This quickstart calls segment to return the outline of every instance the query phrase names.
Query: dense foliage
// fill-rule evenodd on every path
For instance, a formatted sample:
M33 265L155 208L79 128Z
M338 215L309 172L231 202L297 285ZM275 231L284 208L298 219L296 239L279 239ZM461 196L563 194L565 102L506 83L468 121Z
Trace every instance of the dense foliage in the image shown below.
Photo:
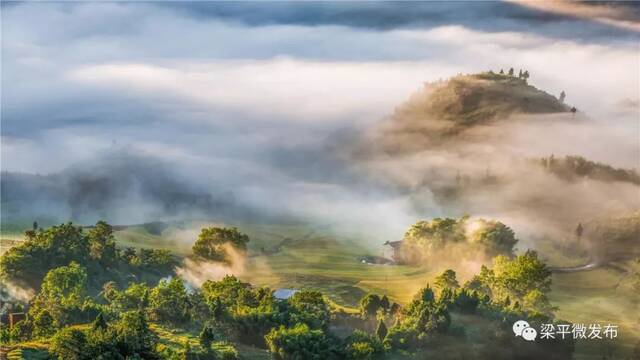
M453 270L447 270L435 278L435 289L426 284L404 308L379 294L367 294L360 301L360 312L351 314L334 308L321 292L303 289L287 299L277 299L270 288L257 287L231 276L205 282L200 289L190 288L178 277L165 277L153 284L142 281L131 281L123 287L120 272L105 270L100 276L114 276L102 284L99 291L92 291L91 268L97 262L140 269L125 258L124 252L138 259L150 259L114 247L110 226L101 222L85 235L80 228L67 224L38 232L22 247L8 253L10 271L2 274L20 280L20 273L13 273L34 255L33 248L55 253L44 244L44 239L66 244L65 248L55 250L56 258L42 267L51 266L37 283L39 291L27 304L27 316L9 329L0 330L0 341L9 345L37 339L48 344L48 354L55 359L236 359L241 356L235 346L250 346L268 350L275 359L375 359L395 355L418 358L433 357L434 350L441 359L448 357L439 353L447 341L455 341L461 354L473 354L475 358L512 359L516 353L522 358L568 358L573 350L572 341L541 343L533 348L511 334L511 324L517 319L527 319L532 322L552 321L553 311L546 296L550 286L550 272L533 251L515 257L497 256L491 268L483 267L482 272L461 287ZM410 233L416 237L429 237L444 242L467 238L461 228L466 220L443 219L432 223L417 224ZM159 335L164 331L177 331L192 336L172 346ZM479 328L472 331L463 326L470 318ZM476 332L491 334L486 338L475 336ZM501 350L488 352L498 343ZM477 235L491 238L495 235Z
M404 235L402 245L395 257L397 262L411 264L421 264L437 258L442 252L456 248L459 253L473 257L480 255L486 255L491 257L497 255L512 256L517 240L513 230L499 221L482 219L470 220L468 215L458 219L448 218L435 218L430 221L420 221L411 226Z
M200 259L226 262L230 262L232 254L228 253L232 250L242 252L246 251L247 243L250 241L247 235L240 232L235 228L230 228L210 227L202 229L197 240L193 246L193 254Z
M153 283L170 272L177 263L168 250L146 249L116 248L111 226L104 222L99 222L85 234L82 227L67 223L46 229L30 230L25 233L27 241L11 248L0 258L0 278L6 281L37 289L44 276L49 270L68 265L73 261L83 266L87 273L90 290L99 290L106 281L114 281L125 286L130 280L147 281Z

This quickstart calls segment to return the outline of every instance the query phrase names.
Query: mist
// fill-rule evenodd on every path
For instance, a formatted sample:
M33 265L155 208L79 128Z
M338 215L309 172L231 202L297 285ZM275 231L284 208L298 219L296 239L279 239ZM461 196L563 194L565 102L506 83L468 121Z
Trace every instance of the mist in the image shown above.
M302 222L326 227L334 234L375 245L398 238L417 220L468 213L505 222L519 232L524 247L532 243L527 235L544 231L562 236L578 222L609 212L625 212L637 207L637 187L627 184L607 184L595 181L568 183L546 173L529 160L545 156L577 155L623 168L638 168L638 142L637 33L584 18L578 19L513 4L481 5L469 12L454 4L456 16L440 20L418 21L401 9L388 5L368 4L370 13L379 17L393 10L399 19L374 28L376 17L355 23L346 17L327 17L326 13L348 14L352 5L333 6L305 19L294 16L300 12L247 13L234 7L199 10L197 5L113 3L87 4L17 3L3 6L2 81L2 220L4 229L13 222L46 224L71 220L88 225L102 218L114 224L132 224L161 220L198 219L220 222ZM580 109L574 120L564 113L521 117L473 129L472 140L455 140L414 152L389 155L369 136L387 123L398 107L426 82L509 66L531 70L531 83L555 96L565 90L568 102ZM481 180L487 172L501 179L500 187L475 186L454 202L442 198L442 188L455 181L457 173ZM494 6L506 7L500 20L487 22L483 14L494 14ZM438 19L439 8L420 7L427 19Z

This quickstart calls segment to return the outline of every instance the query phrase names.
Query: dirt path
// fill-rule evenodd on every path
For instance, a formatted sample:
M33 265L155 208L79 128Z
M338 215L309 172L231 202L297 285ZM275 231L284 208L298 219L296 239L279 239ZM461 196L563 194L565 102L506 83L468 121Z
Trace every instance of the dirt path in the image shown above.
M551 272L562 273L566 273L584 271L592 270L597 268L601 266L602 264L603 263L593 261L595 262L591 262L584 265L572 267L550 267Z

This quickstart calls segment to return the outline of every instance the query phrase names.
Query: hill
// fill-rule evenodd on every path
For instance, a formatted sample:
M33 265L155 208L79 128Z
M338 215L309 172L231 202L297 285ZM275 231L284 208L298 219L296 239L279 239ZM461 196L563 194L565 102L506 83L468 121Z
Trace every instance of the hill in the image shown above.
M544 114L570 112L570 107L551 95L528 84L526 79L508 75L487 72L476 74L456 76L448 80L425 84L423 88L411 96L407 101L396 108L383 130L383 140L388 150L409 143L419 144L425 141L433 142L459 134L468 128L506 119L514 114Z

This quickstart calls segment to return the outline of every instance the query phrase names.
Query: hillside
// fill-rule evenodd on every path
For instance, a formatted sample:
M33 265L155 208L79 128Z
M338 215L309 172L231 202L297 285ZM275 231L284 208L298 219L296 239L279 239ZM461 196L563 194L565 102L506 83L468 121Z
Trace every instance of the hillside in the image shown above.
M472 127L506 119L515 114L544 114L569 112L571 108L551 95L528 84L527 79L489 72L469 75L459 75L444 81L426 83L422 89L415 93L404 103L397 107L382 130L382 138L388 150L410 143L437 142L445 138L457 135Z

